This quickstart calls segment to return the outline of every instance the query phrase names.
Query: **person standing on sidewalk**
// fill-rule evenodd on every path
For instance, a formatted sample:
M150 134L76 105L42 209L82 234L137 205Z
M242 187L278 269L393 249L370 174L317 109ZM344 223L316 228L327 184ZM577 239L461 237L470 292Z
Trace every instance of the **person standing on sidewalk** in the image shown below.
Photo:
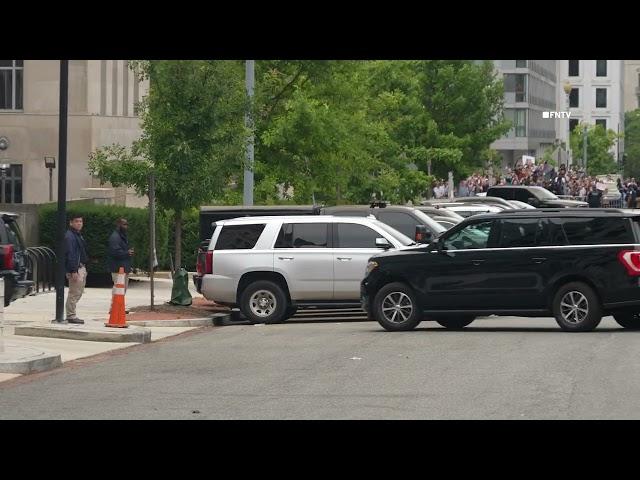
M72 215L69 224L69 228L65 235L65 260L66 276L68 281L69 289L66 305L66 322L74 324L84 324L84 321L78 318L76 314L76 306L83 294L86 283L87 272L86 267L88 260L88 256L86 243L81 234L83 226L83 217L80 215Z
M128 287L129 274L131 271L132 258L134 254L134 249L129 247L128 236L128 221L123 218L119 218L116 222L116 228L109 238L108 243L108 266L112 275L114 287L117 282L119 269L123 266L125 274L125 293Z

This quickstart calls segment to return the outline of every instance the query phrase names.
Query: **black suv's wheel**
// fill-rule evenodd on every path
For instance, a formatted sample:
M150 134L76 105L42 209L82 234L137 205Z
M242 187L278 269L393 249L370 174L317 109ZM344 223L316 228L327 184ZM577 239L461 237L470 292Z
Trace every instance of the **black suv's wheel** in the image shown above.
M247 319L255 323L264 323L268 324L277 323L283 321L288 307L288 303L287 298L282 288L277 284L273 282L265 280L261 280L252 283L245 288L240 297L240 309Z
M602 319L602 311L599 300L592 288L581 282L571 282L560 287L554 298L552 306L554 315L558 324L563 330L576 332L583 331L590 331L596 328Z
M620 312L613 315L615 320L618 324L626 329L633 330L640 330L640 314L632 312Z
M436 319L437 323L444 327L448 329L455 330L460 330L472 323L476 317L474 316L455 316L453 317L445 317Z
M402 283L393 283L385 286L377 293L373 302L373 310L374 316L382 327L389 331L405 331L414 329L421 321L422 317L422 313L419 309L415 295L411 289L406 285Z

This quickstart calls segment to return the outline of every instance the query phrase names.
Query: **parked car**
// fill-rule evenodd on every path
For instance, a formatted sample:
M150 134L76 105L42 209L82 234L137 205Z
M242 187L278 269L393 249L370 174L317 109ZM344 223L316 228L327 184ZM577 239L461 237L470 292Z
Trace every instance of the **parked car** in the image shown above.
M461 220L456 219L448 216L432 216L431 218L437 222L442 226L448 230L449 229L461 222L464 218L465 217L461 217Z
M588 207L588 203L580 201L561 199L543 187L533 186L520 186L507 185L503 186L496 186L490 187L487 193L488 196L499 197L508 200L517 200L531 205L537 208L583 208Z
M514 208L519 209L534 209L537 208L527 203L516 200L508 200L508 201Z
M506 208L512 208L508 201L504 199L499 197L485 196L469 196L465 197L455 197L450 201L454 202L472 204L490 204L499 206L501 205Z
M505 209L505 207L501 206L486 204L471 204L459 202L451 202L443 203L445 202L437 204L440 208L452 211L465 218L475 215L486 213L497 213Z
M368 259L376 253L386 250L395 251L416 246L415 242L387 225L374 219L358 217L341 217L322 215L314 216L280 216L241 218L217 222L206 255L201 291L205 298L220 304L239 308L248 319L256 322L273 323L283 321L294 315L300 306L359 306L360 286Z
M619 209L549 209L545 210L508 210L498 214L481 215L467 219L442 235L429 245L416 249L383 253L373 257L368 264L366 276L361 284L363 308L387 330L411 330L424 320L434 320L447 328L459 329L468 325L479 315L553 316L564 331L589 331L597 327L603 315L611 315L624 328L640 330L640 213Z
M433 205L421 205L414 207L421 211L433 219L437 217L448 217L454 220L461 221L465 218L452 211L445 208L441 208L437 203Z
M395 205L391 206L387 205L383 202L375 202L370 205L347 205L321 208L321 213L326 215L347 216L361 216L365 217L371 215L378 220L388 225L419 243L428 243L434 238L446 230L446 228L442 226L416 207L403 206Z
M25 245L17 220L20 216L16 213L4 212L0 212L0 231L0 274L4 280L4 307L8 306L12 301L30 294L34 286L34 282L27 279L27 267Z

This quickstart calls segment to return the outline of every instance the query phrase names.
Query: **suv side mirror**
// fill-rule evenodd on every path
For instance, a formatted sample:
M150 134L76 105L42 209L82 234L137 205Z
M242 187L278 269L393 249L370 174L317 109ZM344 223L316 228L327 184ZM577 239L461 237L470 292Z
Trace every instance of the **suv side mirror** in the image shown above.
M528 199L527 203L535 207L538 207L540 204L539 200L533 197Z
M381 248L388 249L392 248L392 246L386 238L380 237L375 239L375 244L377 248Z
M429 231L425 225L417 225L415 233L415 241L418 243L429 243L433 240L433 235L431 231Z

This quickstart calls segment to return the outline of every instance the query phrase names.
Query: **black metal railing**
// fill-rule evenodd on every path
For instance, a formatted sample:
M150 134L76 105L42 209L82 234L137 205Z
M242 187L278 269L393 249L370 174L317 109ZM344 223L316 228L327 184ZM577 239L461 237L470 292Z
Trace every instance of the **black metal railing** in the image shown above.
M26 253L25 258L26 260L27 280L32 280L34 284L33 294L44 293L55 290L55 272L56 254L50 247L30 247L25 250Z

